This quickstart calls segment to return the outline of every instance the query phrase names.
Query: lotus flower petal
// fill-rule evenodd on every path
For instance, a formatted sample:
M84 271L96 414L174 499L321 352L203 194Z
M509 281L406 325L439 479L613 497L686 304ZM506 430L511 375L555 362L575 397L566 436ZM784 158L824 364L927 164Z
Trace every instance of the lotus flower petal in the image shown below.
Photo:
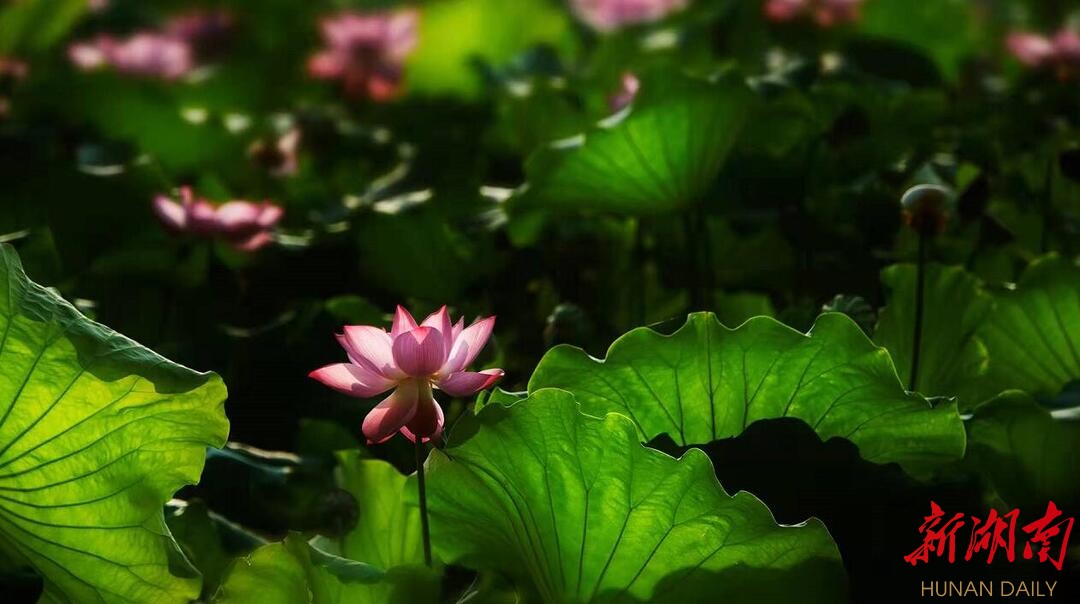
M394 360L397 366L408 375L416 377L429 376L433 374L442 367L446 359L446 350L444 344L444 336L436 329L428 327L418 327L394 338L392 349Z
M394 435L414 417L417 411L418 395L418 384L413 380L407 380L400 383L393 393L372 409L363 421L362 430L370 443L382 443Z
M187 221L187 213L184 207L175 201L163 195L157 195L153 201L153 209L158 217L166 227L173 231L180 231L185 228Z
M392 350L393 342L390 335L383 330L372 326L345 326L342 335L338 337L339 341L348 354L351 361L359 365L364 365L386 377L393 379L404 377L395 362Z
M410 421L399 431L412 442L416 442L418 438L422 442L427 442L438 439L442 432L445 419L441 408L431 395L430 388L421 388L416 413Z
M503 369L489 369L478 372L457 372L437 382L439 389L454 397L465 397L470 396L481 390L488 388L504 376Z
M461 332L459 336L455 339L452 347L449 352L445 365L441 369L442 374L447 375L461 371L473 361L485 345L491 334L495 323L495 316L479 320Z
M391 338L395 338L405 332L416 328L417 324L411 313L399 304L396 308L390 334Z
M445 304L439 310L426 317L420 325L437 329L443 337L443 349L447 352L451 350L453 343L453 329L451 320Z
M395 387L394 381L366 367L349 363L340 363L325 366L311 372L308 376L327 386L350 396L366 398L375 396Z

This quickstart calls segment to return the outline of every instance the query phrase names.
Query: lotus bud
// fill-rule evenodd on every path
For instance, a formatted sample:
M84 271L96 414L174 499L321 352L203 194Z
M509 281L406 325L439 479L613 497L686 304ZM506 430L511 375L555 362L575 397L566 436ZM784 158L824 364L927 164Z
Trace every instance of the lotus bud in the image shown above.
M943 186L928 184L920 184L909 189L904 194L901 200L903 216L907 225L922 235L937 235L943 232L947 223L953 200L953 195L951 191Z

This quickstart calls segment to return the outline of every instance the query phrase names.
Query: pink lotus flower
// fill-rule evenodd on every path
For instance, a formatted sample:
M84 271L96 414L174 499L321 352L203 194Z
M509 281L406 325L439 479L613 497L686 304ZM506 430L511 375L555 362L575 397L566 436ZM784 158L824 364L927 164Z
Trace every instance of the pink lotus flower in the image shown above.
M310 57L307 68L310 75L318 79L340 81L347 95L356 98L366 97L378 101L388 100L398 95L401 90L404 60L416 46L418 16L416 10L403 10L392 12L362 13L345 12L323 20L320 27L326 48Z
M578 18L597 31L608 32L627 26L658 21L673 13L685 8L690 0L570 0L572 9Z
M69 59L80 69L89 70L110 66L122 73L168 79L178 79L188 74L198 66L197 57L212 54L223 46L232 23L232 15L223 11L208 12L196 11L171 18L161 30L142 30L122 39L109 35L101 35L93 40L73 43L68 50Z
M610 109L614 112L619 111L631 104L636 97L640 88L640 80L632 73L627 72L622 75L620 81L620 88L608 98L608 104Z
M1007 35L1006 45L1011 54L1021 63L1032 68L1046 68L1054 70L1060 79L1069 79L1080 69L1080 33L1074 30L1065 28L1052 37L1026 32L1018 32Z
M177 79L189 73L195 66L192 49L188 42L175 36L149 31L135 33L127 38L119 39L105 34L91 41L74 43L68 49L69 58L79 69L88 70L110 66L120 72L135 75L157 77L165 79Z
M809 15L820 27L830 27L836 25L855 22L859 19L861 5L864 0L766 0L763 9L766 18L772 21L781 22L791 21Z
M206 200L195 198L190 187L181 187L181 199L179 203L164 195L158 195L153 202L153 209L166 228L174 232L203 237L220 237L241 251L254 251L272 242L271 228L280 220L284 213L282 208L269 202L255 203L239 200L230 201L216 207Z
M500 368L473 372L464 370L480 352L492 333L495 317L479 319L466 328L463 319L452 325L445 305L418 325L407 310L398 305L390 332L374 326L345 326L343 334L336 336L349 357L349 363L331 364L311 372L309 376L341 393L360 398L372 397L393 389L393 393L371 410L363 422L362 430L369 443L382 443L400 431L408 440L425 442L439 438L444 421L443 412L433 396L433 387L455 397L470 396L494 384L504 373Z

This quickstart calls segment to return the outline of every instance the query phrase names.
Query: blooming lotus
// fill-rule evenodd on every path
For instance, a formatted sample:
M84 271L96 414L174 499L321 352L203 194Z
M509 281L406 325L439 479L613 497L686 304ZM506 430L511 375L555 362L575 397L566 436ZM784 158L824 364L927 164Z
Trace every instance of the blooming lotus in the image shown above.
M689 0L571 0L571 9L584 22L598 31L609 32L626 26L657 21L688 6Z
M190 187L182 187L180 203L162 194L154 198L153 207L160 220L170 231L204 237L220 237L241 251L254 251L272 242L271 228L282 218L283 208L269 202L257 203L240 200L235 200L216 206L204 199L196 198Z
M1054 69L1060 79L1067 79L1080 70L1080 33L1071 29L1062 29L1052 37L1026 32L1016 32L1009 35L1006 40L1006 45L1012 55L1021 63L1029 67Z
M505 373L500 369L488 369L477 372L466 371L466 367L477 357L492 333L495 317L482 318L465 328L463 318L453 325L445 305L418 325L408 310L398 305L390 332L374 326L346 326L337 339L346 352L350 362L327 365L311 372L309 376L341 393L362 398L373 397L391 390L391 394L371 410L363 421L362 430L369 443L382 443L400 431L408 440L424 442L437 439L443 430L444 414L432 395L434 387L454 397L470 396L493 385Z
M308 63L308 71L311 76L319 79L340 81L347 95L353 97L366 97L378 101L385 101L398 95L401 88L404 60L417 44L417 14L415 10L367 13L345 12L323 20L321 26L325 48L311 57Z
M765 16L770 20L778 22L790 21L805 16L810 16L820 27L828 27L839 24L856 22L859 17L859 9L864 0L766 0L764 7Z

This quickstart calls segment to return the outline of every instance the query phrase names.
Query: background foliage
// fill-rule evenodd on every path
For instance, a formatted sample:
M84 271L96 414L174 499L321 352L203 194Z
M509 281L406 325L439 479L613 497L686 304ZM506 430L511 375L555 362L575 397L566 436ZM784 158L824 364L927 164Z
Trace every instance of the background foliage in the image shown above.
M575 16L563 0L436 0L408 3L418 10L417 45L403 62L400 95L386 102L352 97L304 70L321 43L318 20L342 10L392 10L404 3L372 0L137 1L23 0L0 4L0 59L25 62L26 73L0 75L0 339L0 586L7 601L442 602L581 601L822 601L910 599L920 581L948 575L949 565L906 566L931 499L951 513L1020 507L1024 515L1041 514L1050 498L1071 517L1080 509L1077 414L1080 367L1080 68L1033 69L1008 55L1006 34L1076 26L1080 8L1063 0L865 0L859 20L830 27L767 20L759 1L697 0L662 19L599 33ZM370 448L360 443L359 421L375 401L346 398L305 377L313 368L342 359L333 335L344 324L384 324L399 302L421 313L449 304L456 315L498 315L494 338L479 362L507 369L500 389L473 401L444 397L449 439L428 460L436 568L425 569L419 547L411 446L401 438ZM75 68L67 49L76 41L161 28L170 17L192 11L227 11L232 24L195 70L176 80ZM174 235L155 219L150 200L188 185L210 200L270 200L286 210L270 246L245 254L220 241ZM940 184L954 192L943 230L927 244L922 345L913 345L919 235L905 225L898 199L911 185ZM1063 602L1080 588L1074 556L1061 574L1036 564L966 566L972 577L1058 578ZM282 176L259 152L292 130L301 133L294 172ZM641 88L626 108L610 104L629 72ZM921 373L908 382L916 353Z

